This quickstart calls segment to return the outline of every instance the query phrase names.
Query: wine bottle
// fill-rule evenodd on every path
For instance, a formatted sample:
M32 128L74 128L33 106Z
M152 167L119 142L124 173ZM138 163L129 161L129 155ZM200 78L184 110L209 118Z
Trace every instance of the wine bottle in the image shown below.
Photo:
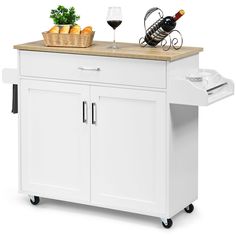
M174 15L176 16L168 16L164 18L158 23L151 28L147 33L145 37L145 40L147 44L151 46L155 46L161 42L176 26L176 21L180 19L185 13L185 11L183 10L181 10Z

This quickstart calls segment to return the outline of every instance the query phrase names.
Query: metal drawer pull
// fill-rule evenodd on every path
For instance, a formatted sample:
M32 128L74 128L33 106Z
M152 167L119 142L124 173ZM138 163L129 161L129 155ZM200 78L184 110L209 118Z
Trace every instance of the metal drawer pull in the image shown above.
M95 68L88 68L82 67L78 67L79 70L90 71L100 71L101 69L99 67Z
M83 101L83 123L87 123L88 119L87 113L88 115L87 102L85 101Z
M224 86L228 84L227 82L224 83L219 85L207 90L208 93L212 92L212 91Z
M13 84L13 89L12 104L12 113L14 114L18 113L18 86L17 84Z
M96 122L97 114L96 107L96 103L92 103L92 124L96 125L97 121Z

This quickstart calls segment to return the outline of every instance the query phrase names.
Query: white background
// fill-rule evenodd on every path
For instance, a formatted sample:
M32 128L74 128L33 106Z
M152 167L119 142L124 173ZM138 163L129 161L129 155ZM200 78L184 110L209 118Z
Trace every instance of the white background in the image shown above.
M11 86L0 83L0 220L0 235L67 235L115 235L182 235L235 235L236 231L235 224L236 198L235 183L236 175L235 128L236 120L235 97L231 97L209 107L200 108L199 139L199 199L195 203L195 210L191 215L182 212L173 218L174 226L169 230L162 228L159 219L150 217L120 212L49 200L43 200L39 206L35 207L29 204L27 196L18 194L17 189L18 180L17 171L17 115L10 114L11 106ZM68 6L75 6L81 17L79 23L83 26L92 25L96 31L95 40L112 40L112 30L106 23L107 6L121 6L123 11L123 22L117 31L117 41L137 42L143 34L143 17L147 10L154 6L161 7L166 15L171 15L181 8L185 9L186 14L178 23L178 29L183 33L185 46L204 46L204 51L200 57L200 67L205 68L211 68L216 69L226 77L236 80L236 66L234 57L236 52L235 32L236 18L232 0L217 1L209 0L177 0L147 0L143 1L133 0L90 0L59 0L50 1L38 0L5 0L1 2L0 23L0 69L7 67L16 67L16 51L11 48L15 44L42 39L41 32L49 29L53 24L49 16L50 10L60 4Z

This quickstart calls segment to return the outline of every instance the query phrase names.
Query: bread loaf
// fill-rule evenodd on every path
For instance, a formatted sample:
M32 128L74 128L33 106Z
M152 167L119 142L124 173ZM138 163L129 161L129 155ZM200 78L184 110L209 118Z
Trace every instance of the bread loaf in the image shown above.
M80 34L80 31L81 29L79 25L74 25L70 30L70 34Z
M90 34L92 31L92 27L90 26L88 26L84 28L81 32L81 34Z
M49 33L59 33L59 27L57 26L53 26L49 31Z
M68 34L70 30L70 25L65 25L63 26L62 26L60 30L60 34Z

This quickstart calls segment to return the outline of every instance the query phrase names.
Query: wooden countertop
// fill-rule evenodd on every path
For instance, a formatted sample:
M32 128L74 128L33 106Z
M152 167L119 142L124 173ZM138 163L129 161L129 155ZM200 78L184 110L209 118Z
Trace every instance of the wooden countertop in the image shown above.
M119 49L112 49L108 47L111 45L111 42L99 41L94 41L93 45L87 48L78 48L56 47L49 47L45 46L42 40L40 41L30 42L28 43L16 45L13 47L20 50L39 51L43 52L66 53L74 54L91 55L99 56L118 57L139 59L159 60L166 61L172 61L176 60L197 54L203 50L203 48L195 47L183 47L179 50L170 49L169 51L165 51L160 47L155 48L147 47L144 48L139 46L138 44L130 43L118 43Z

